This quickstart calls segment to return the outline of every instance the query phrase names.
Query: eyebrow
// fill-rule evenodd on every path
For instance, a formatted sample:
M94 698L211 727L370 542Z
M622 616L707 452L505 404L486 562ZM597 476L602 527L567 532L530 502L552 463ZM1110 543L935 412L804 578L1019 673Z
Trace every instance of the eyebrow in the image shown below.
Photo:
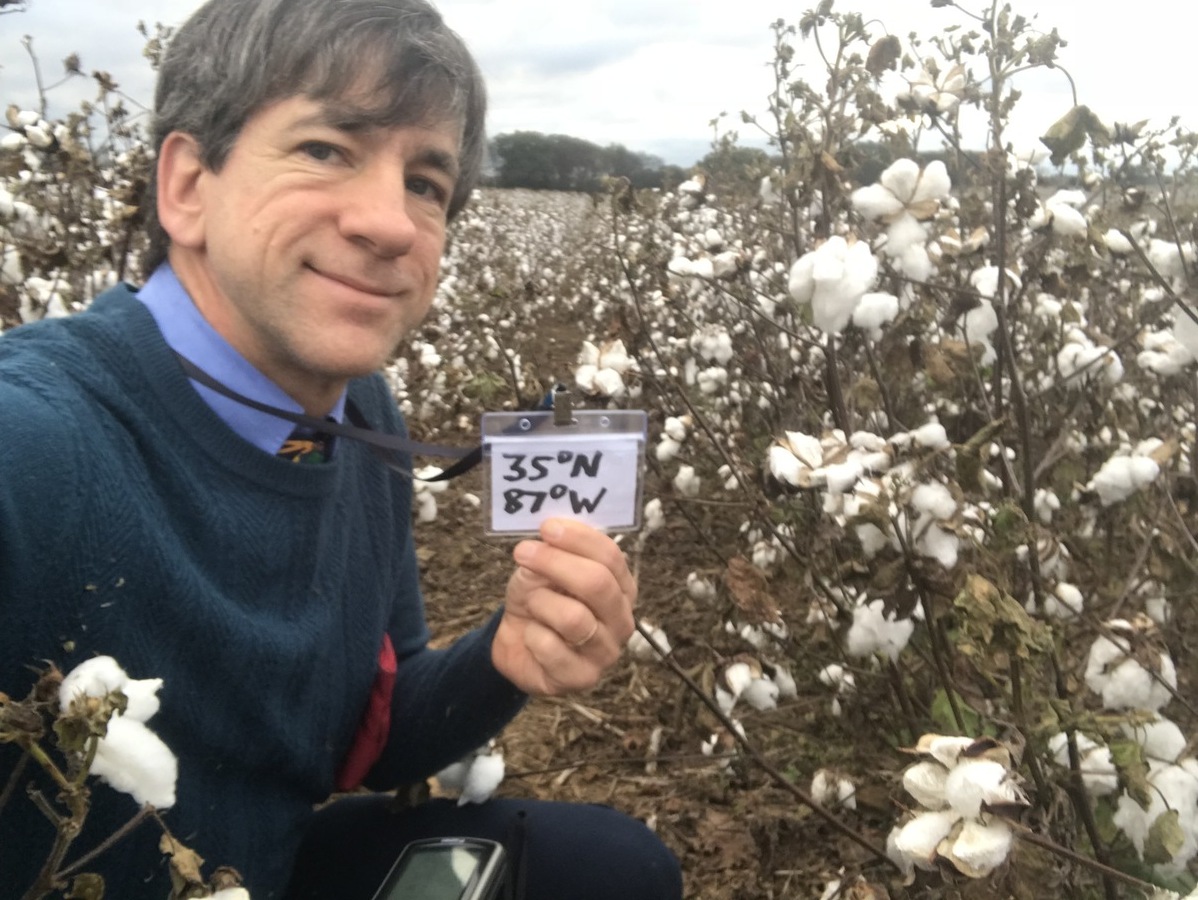
M377 115L368 110L347 104L321 104L319 109L294 121L287 130L298 130L318 126L328 127L348 134L358 134L387 127L378 122ZM455 179L460 175L460 164L457 154L428 145L419 152L416 159L418 163L432 167ZM420 127L420 123L411 123L416 127Z

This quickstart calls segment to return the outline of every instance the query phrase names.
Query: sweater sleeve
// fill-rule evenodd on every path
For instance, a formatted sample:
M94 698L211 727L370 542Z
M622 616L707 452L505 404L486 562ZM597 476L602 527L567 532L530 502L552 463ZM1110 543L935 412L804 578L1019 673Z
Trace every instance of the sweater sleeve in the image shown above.
M450 647L442 650L422 649L399 663L392 709L391 733L385 752L365 781L373 789L390 789L397 785L423 779L477 748L500 731L521 709L528 698L494 669L490 657L491 642L500 617L499 613L486 626L466 634Z
M412 500L411 483L401 482L397 502L406 517L399 546L392 615L387 629L397 658L387 744L363 782L370 788L384 790L427 777L481 745L497 734L522 708L528 697L497 671L491 662L491 644L503 611L498 611L487 624L466 634L446 649L430 649L410 514ZM379 415L386 429L406 436L406 426L388 397L378 400Z

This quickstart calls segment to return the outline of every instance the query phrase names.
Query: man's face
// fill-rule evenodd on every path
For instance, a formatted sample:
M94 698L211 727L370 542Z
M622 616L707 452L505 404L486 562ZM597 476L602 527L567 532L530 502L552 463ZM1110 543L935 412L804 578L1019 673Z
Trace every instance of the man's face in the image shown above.
M367 374L385 362L401 337L423 319L434 297L445 238L446 212L457 174L459 127L450 124L377 128L344 123L337 106L300 95L270 104L248 119L220 171L203 170L197 186L203 215L202 246L178 260L177 271L206 319L247 359L312 412L336 397L349 378Z

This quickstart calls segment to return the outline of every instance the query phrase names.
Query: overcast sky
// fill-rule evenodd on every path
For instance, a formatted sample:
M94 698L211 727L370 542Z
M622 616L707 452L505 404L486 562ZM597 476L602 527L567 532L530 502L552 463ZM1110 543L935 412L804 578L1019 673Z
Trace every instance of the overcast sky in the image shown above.
M522 129L575 135L597 143L617 142L686 166L704 154L712 138L709 122L723 111L738 128L740 111L761 112L770 87L771 22L782 17L793 23L815 0L460 0L442 0L437 6L473 49L488 80L491 102L489 129L492 134ZM1069 43L1058 56L1077 82L1080 99L1108 120L1162 119L1177 113L1193 127L1191 77L1195 13L1190 4L1171 0L1139 0L1135 4L1084 3L1073 0L1014 1L1015 10L1033 15L1045 32L1055 26ZM81 55L85 71L108 69L129 94L149 104L153 77L141 55L142 41L135 28L138 19L175 25L200 4L194 0L30 0L27 12L0 16L0 100L30 102L31 66L20 42L22 34L31 34L48 82L61 71L61 59L74 50ZM931 9L930 0L836 0L836 10L858 11L904 38L912 29L926 36L967 20L957 9ZM1025 95L1012 137L1030 142L1071 106L1068 81L1059 73L1041 71L1019 83ZM800 59L811 61L801 75L816 85L822 82L809 41L799 45Z

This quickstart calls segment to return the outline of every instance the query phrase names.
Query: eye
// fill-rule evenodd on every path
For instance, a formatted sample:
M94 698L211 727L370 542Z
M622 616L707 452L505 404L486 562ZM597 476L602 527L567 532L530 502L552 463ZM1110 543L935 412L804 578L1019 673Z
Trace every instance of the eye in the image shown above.
M324 162L329 161L342 152L335 145L320 141L309 141L302 144L299 148L301 152L310 158L320 162Z
M418 196L432 200L443 208L448 205L449 195L449 190L435 180L420 176L412 176L407 179L407 186L410 191Z

